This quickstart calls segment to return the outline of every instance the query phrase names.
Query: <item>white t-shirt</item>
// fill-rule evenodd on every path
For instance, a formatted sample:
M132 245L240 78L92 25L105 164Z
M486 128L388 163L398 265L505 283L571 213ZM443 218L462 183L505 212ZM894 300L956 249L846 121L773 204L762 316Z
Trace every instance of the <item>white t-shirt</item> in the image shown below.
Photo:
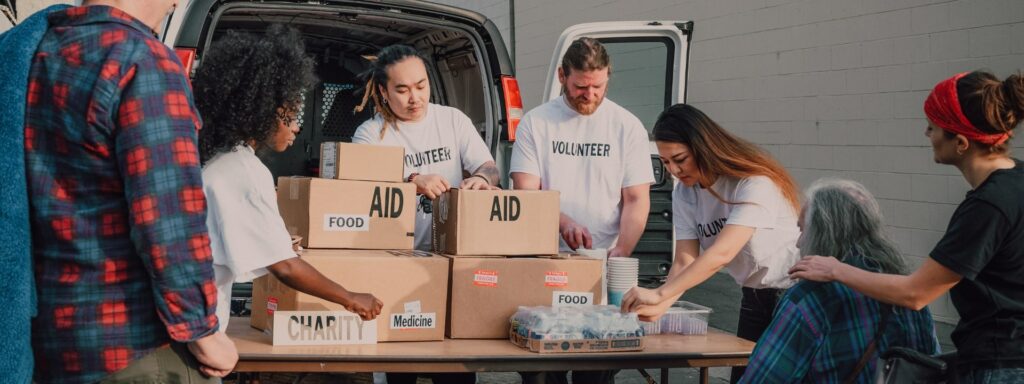
M743 179L720 177L712 187L725 201L748 204L727 204L714 197L708 190L697 185L690 188L679 182L673 193L673 221L677 240L698 239L702 249L710 248L726 225L736 225L756 228L750 240L727 266L729 272L738 284L751 288L787 288L793 284L786 273L799 259L796 243L800 233L797 223L797 214L776 184L766 176L755 176Z
M405 147L405 178L414 173L425 175L436 174L443 176L452 187L458 187L463 179L463 171L472 173L485 163L493 160L488 148L468 117L456 108L433 104L428 104L426 115L421 121L413 123L398 122L398 129L394 130L394 125L389 124L382 140L380 133L383 126L383 119L378 115L360 125L352 139L353 143L396 146ZM428 213L430 201L424 196L418 196L417 213L415 225L415 248L419 250L431 251L432 239L432 214Z
M510 172L521 172L541 177L541 190L559 190L561 212L587 228L592 236L594 248L610 248L618 238L622 202L622 188L653 183L654 179L647 133L639 119L611 100L605 99L592 115L581 115L566 104L564 97L558 97L532 110L523 117L517 131L511 161ZM561 250L566 251L570 249L563 239L559 241Z
M232 283L248 282L267 273L266 267L297 256L292 248L290 236L279 213L272 174L256 155L253 149L246 145L240 145L232 151L218 154L204 165L202 175L208 209L207 220L218 296L217 313L221 331L226 331L230 313Z

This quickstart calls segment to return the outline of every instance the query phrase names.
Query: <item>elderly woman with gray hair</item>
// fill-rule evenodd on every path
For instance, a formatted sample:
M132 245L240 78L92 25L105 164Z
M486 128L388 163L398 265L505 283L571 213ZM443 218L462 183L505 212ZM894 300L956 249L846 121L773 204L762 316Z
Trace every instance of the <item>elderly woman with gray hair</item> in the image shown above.
M789 289L780 300L771 324L758 342L741 383L779 383L802 382L827 383L868 383L875 376L877 355L891 347L900 346L931 354L939 352L931 316L927 309L916 311L883 304L836 282L825 283L802 281ZM806 202L798 220L803 233L797 243L802 255L835 255L841 262L869 271L897 274L907 274L906 265L893 243L884 236L882 217L878 203L862 185L852 181L836 179L825 179L814 182L806 193Z

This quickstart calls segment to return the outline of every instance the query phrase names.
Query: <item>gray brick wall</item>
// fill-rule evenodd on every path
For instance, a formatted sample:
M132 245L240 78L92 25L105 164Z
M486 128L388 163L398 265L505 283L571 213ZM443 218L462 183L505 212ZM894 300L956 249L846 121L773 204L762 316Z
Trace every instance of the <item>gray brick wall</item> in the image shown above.
M520 0L515 2L517 73L527 110L539 104L556 38L568 26L583 22L625 20L694 20L688 100L728 128L774 152L803 186L822 176L846 177L863 182L877 195L885 211L890 232L914 266L920 265L941 235L951 214L969 187L953 168L934 164L925 136L922 103L933 84L955 72L981 68L991 69L1002 77L1024 66L1024 0L618 0L604 1L580 0ZM499 1L441 1L492 15ZM957 316L946 296L931 305L938 319L955 322Z

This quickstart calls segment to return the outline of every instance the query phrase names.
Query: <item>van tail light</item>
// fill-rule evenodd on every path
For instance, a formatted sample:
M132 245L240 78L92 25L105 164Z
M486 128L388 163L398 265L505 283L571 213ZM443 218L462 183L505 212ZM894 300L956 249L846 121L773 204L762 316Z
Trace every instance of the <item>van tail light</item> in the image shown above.
M185 70L186 75L191 79L192 75L192 69L196 54L196 50L193 48L175 48L175 52L183 65Z
M515 135L517 127L523 115L523 105L520 90L516 78L512 76L501 76L504 99L504 104L507 121L507 135L508 141L515 141Z

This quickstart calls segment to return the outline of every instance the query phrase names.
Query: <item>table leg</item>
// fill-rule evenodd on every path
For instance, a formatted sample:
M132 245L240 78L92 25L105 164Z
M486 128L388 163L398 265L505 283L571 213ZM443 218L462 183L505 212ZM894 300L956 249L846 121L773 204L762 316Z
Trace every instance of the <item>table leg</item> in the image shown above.
M665 367L666 368L661 368L661 376L660 374L661 382L662 384L666 384L670 383L669 378L669 368Z
M700 383L704 384L708 384L709 382L709 368L707 367L701 367L700 370Z

